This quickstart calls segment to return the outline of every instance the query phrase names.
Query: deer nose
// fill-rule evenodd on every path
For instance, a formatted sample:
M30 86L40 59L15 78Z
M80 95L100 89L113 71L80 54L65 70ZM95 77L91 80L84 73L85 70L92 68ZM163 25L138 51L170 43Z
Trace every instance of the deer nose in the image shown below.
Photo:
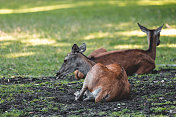
M59 76L61 74L59 70L56 74L56 76Z
M157 45L158 47L160 43L160 40L158 40Z

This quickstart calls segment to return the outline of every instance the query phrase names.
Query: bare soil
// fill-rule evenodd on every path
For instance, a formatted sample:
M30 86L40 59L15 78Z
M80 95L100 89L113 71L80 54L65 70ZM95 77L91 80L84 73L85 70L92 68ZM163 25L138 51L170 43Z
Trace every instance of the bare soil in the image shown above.
M71 115L92 116L109 116L130 115L161 115L176 116L176 69L161 69L163 70L156 71L151 74L146 75L132 76L128 78L132 88L130 96L128 100L124 100L111 102L104 102L98 103L92 102L74 101L74 92L80 90L82 86L82 82L78 81L72 76L65 79L56 79L56 77L31 78L24 78L20 77L10 78L4 78L0 79L0 83L2 87L9 87L13 86L18 87L16 92L10 92L1 93L0 98L5 101L0 103L0 113L3 114L8 112L12 112L12 110L20 111L20 116L32 116L36 115L43 116L54 116L58 115L67 116ZM7 97L11 97L10 99Z

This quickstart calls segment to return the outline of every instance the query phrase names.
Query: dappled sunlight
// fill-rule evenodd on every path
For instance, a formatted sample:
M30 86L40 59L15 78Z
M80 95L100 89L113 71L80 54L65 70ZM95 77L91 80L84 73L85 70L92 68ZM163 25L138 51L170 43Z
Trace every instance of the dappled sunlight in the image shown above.
M18 42L23 44L25 46L32 46L47 45L55 47L62 47L71 46L71 44L70 43L62 42L57 42L56 39L50 38L43 38L42 35L43 34L37 33L30 34L29 32L15 32L15 31L12 33L5 33L5 32L1 35L0 36L0 41L1 48L5 48L7 46L11 44L16 43L17 40ZM5 41L12 41L7 43L8 42Z
M20 13L26 13L35 12L48 11L60 9L71 8L85 6L90 6L92 5L101 3L114 4L114 2L112 1L106 1L108 2L104 1L99 1L101 2L97 1L86 1L82 2L78 2L72 3L74 2L67 4L59 4L58 2L58 5L53 5L43 6L30 8L20 9L0 9L0 14L5 14Z
M108 3L113 5L117 5L123 7L123 6L134 5L143 6L156 5L154 6L158 5L157 6L161 5L172 4L176 3L176 1L174 0L140 0L136 1L132 0L128 0L126 1L109 1Z
M6 41L19 41L30 37L34 37L32 36L36 34L34 34L32 35L27 32L17 32L15 29L14 32L10 33L6 33L2 31L0 31L0 41L3 41L1 42Z
M56 53L59 53L63 51L63 50L59 48L59 49L56 50Z
M139 30L135 30L133 31L129 31L119 32L120 35L127 36L135 36L142 37L146 35L145 33ZM176 35L176 29L162 29L160 35L163 36L175 37Z
M130 44L128 45L117 45L112 48L117 49L141 49L145 47L141 45L135 45L137 44L132 45ZM160 44L158 47L158 48L167 47L176 48L176 44Z
M108 32L103 33L105 32L95 32L97 33L92 33L84 37L85 40L89 40L97 38L102 38L111 36L112 35Z
M131 45L117 45L112 48L117 49L140 49L144 47L141 45L133 45L129 44Z
M99 32L91 33L83 38L85 40L89 40L99 38L113 38L119 36L124 36L129 37L133 36L142 37L146 36L146 33L145 33L140 30L135 30L131 31L121 31L112 33L110 32ZM176 37L176 29L171 29L172 28L168 29L162 29L161 33L160 34L161 36Z
M26 52L22 53L11 53L3 56L6 58L16 58L21 57L30 56L36 54L33 52Z
M27 45L31 45L33 46L40 45L49 45L54 44L57 42L55 40L47 39L43 39L35 38L37 39L32 39L22 40L21 42Z
M161 32L161 36L165 36L176 37L176 29L163 29Z
M36 12L47 11L59 9L70 8L75 7L75 5L69 4L64 4L62 5L53 5L49 6L37 7L32 8L20 9L2 9L0 10L0 14L5 14L20 13L25 13Z
M160 48L165 47L176 48L176 43L174 44L161 44L158 46L159 48L162 47Z
M68 4L59 4L58 2L58 5L54 5L44 6L29 8L21 9L0 9L0 14L6 14L21 13L26 13L35 12L48 11L60 9L72 8L77 7L86 6L90 6L96 4L108 4L113 5L124 6L127 4L123 2L118 1L120 2L114 1L85 1L83 2L76 2L74 3L72 2Z
M174 21L175 17L175 8L176 0L159 0L155 1L151 0L50 0L52 1L47 0L31 1L26 0L22 1L18 0L2 0L2 4L0 6L0 59L0 76L10 78L11 76L26 75L30 77L36 77L55 76L56 71L62 63L65 56L70 53L73 45L75 42L79 47L82 43L86 43L87 47L84 53L86 56L96 49L100 48L104 48L108 51L132 49L141 49L146 50L148 49L147 34L141 31L136 22L140 22L149 29L159 27L163 23L165 24L161 32L161 43L157 48L157 56L162 56L155 62L164 64L167 63L171 64L175 62L174 49L176 49L175 39L176 37L176 25Z
M146 36L146 34L139 30L135 30L133 31L129 31L119 32L119 35L124 36L128 36L129 37L133 36L142 37Z
M176 1L174 0L140 0L135 3L138 5L144 6L149 5L163 5L167 4L176 3Z
M131 22L121 22L120 24L116 24L108 23L110 24L105 24L104 27L107 28L118 30L122 29L122 30L126 28L130 28L128 27L133 25L133 23Z
M60 47L71 46L71 44L69 43L59 42L57 43L51 44L51 46Z
M125 36L129 37L134 36L142 37L146 35L146 34L140 31L125 31L121 32L116 32L112 33L108 32L102 32L92 33L88 35L83 38L85 40L97 39L98 37L98 39L105 38L112 38L120 36Z
M5 43L0 43L0 48L3 49L4 47L4 49L12 43L10 42L3 42Z
M120 36L128 36L126 37L136 36L141 37L146 36L146 34L140 31L136 30L134 31L122 31L124 32L121 31L112 33L110 32L101 32L91 33L83 38L85 40L97 39L98 37L98 39L105 38L112 38Z
M5 41L18 41L27 45L28 46L33 45L31 46L42 45L47 45L56 43L56 42L55 40L47 39L43 39L37 38L41 35L37 34L32 34L32 35L25 33L21 33L23 32L18 33L14 32L15 33L9 33L11 34L4 33L4 34L0 36L0 41L4 42ZM4 46L8 44L2 43L3 47Z
M4 36L6 35L2 36L4 35L1 36L0 34L0 41L6 41L15 40L13 37L13 36L8 35Z
M4 41L15 40L13 37L14 36L9 35L6 33L0 30L0 41Z
M107 1L86 1L74 2L76 3L71 2L66 4L56 3L59 5L54 5L42 6L29 8L17 9L0 9L0 14L5 14L22 13L28 13L37 12L48 11L61 9L72 8L85 6L89 6L97 4L106 4L119 6L121 7L126 6L132 4L143 6L150 5L163 5L167 4L176 3L176 1L174 0L156 0L158 1L148 0L132 1L119 1L109 0Z

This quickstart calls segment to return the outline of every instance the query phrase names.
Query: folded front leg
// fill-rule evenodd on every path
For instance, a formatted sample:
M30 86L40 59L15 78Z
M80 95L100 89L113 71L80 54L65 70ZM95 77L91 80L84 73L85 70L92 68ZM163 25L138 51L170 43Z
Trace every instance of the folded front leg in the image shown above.
M88 90L86 90L85 94L87 97L82 101L90 101L95 100L95 98L93 94L94 93L92 93Z
M75 100L77 101L78 100L82 100L82 98L84 94L87 89L88 88L82 88L80 92L78 93L76 93Z

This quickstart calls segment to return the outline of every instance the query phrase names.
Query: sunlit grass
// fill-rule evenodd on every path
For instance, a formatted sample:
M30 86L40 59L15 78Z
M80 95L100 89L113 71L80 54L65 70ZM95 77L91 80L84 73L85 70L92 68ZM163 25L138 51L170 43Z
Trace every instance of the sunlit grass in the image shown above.
M141 45L118 45L114 46L114 49L142 49L144 47Z
M14 58L21 57L30 56L36 54L33 52L26 52L24 53L12 53L5 56L5 58Z
M28 13L35 12L48 11L62 9L78 7L83 6L88 6L96 4L105 4L116 5L121 7L131 5L141 5L139 6L145 5L143 6L150 5L163 5L167 4L176 3L176 1L174 0L159 0L155 1L151 0L147 0L131 1L127 1L129 0L123 1L118 1L110 0L106 1L102 0L94 1L95 0L83 1L77 1L73 2L67 1L53 1L50 3L60 4L58 5L50 5L44 6L44 5L48 3L45 1L40 2L42 1L39 1L39 2L31 0L34 3L36 2L39 6L40 4L41 6L42 2L45 4L42 6L35 7L27 7L28 6L26 5L25 5L27 8L17 9L0 9L0 14L4 14L21 13ZM14 2L14 6L19 4ZM33 6L37 5L35 4L33 4ZM24 2L24 4L26 4L26 2ZM30 3L28 3L27 1L28 4L32 4ZM66 4L63 3L65 2ZM7 3L6 5L8 5Z
M109 32L100 32L92 33L88 35L83 38L85 40L89 40L97 38L112 38L120 36L124 36L131 37L131 36L144 37L146 36L146 33L145 33L140 30L134 30L132 31L120 31L111 33ZM176 37L176 29L163 29L160 34L161 36Z
M33 38L34 39L30 39L22 41L22 43L26 43L25 44L34 46L39 45L48 45L56 43L56 41L54 40L49 39L45 39Z
M150 0L141 0L136 2L138 3L136 4L141 5L164 5L165 4L176 3L176 1L174 0L168 0L170 1L166 0L156 0L158 1Z
M148 47L146 34L141 31L136 23L138 22L150 29L160 27L163 23L169 25L169 27L164 26L161 32L161 38L160 36L161 43L157 50L157 55L156 64L171 64L175 63L176 26L175 20L176 18L176 5L175 1L160 0L160 1L145 0L135 1L116 1L108 0L109 1L100 0L96 1L92 0L81 1L83 0L61 0L45 1L39 0L21 1L17 0L13 1L9 0L4 1L0 0L0 71L0 75L4 77L12 77L18 75L32 76L36 77L43 76L54 76L56 72L62 64L64 58L71 49L72 45L77 42L78 46L84 42L87 44L87 51L84 53L87 55L94 50L102 47L108 50L129 49L147 49Z
M12 9L2 9L0 10L0 14L5 14L20 13L27 13L34 12L47 11L59 9L70 8L75 7L73 5L69 5L65 4L66 5L56 5L41 7L37 7L25 9L14 10Z
M140 30L133 30L135 31L130 31L118 32L119 35L123 35L126 36L124 35L129 36L136 36L141 37L146 36L146 33L144 33ZM162 36L166 36L171 37L169 36L173 37L176 37L176 29L162 29L161 33L159 34Z
M159 44L159 49L161 47L165 47L176 48L176 44L161 44L160 46Z

